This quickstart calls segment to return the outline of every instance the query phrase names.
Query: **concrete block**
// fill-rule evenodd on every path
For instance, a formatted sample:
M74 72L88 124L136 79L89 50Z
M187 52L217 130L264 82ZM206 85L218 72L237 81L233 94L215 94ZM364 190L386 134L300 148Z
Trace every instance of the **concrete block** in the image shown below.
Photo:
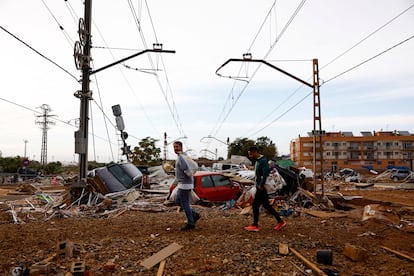
M70 241L64 241L62 242L58 242L57 245L57 257L60 258L70 259L73 257L74 243Z
M34 264L33 264L30 269L30 271L39 271L40 274L49 274L50 270L50 266L51 266L49 262L39 262Z
M82 261L72 262L70 270L71 272L74 276L79 275L79 276L83 275L83 274L85 270L85 263Z

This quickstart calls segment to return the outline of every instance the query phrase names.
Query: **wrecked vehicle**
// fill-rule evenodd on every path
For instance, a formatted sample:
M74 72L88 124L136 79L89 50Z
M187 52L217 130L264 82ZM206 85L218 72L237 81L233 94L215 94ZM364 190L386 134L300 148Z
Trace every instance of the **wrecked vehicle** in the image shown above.
M25 179L29 179L38 177L39 175L39 173L31 169L24 167L20 167L17 172L19 178Z
M233 199L237 199L241 193L241 189L240 185L236 182L232 181L230 177L226 176L221 173L217 172L201 171L197 171L194 175L194 191L201 200L205 200L215 202L221 202L228 201ZM175 183L170 186L170 195L177 185Z
M391 171L390 178L395 182L396 182L404 180L414 180L414 173L409 170L405 169L394 169Z
M109 193L123 191L130 188L135 187L141 187L142 183L143 174L141 172L136 166L131 163L113 163L107 165L103 167L97 168L91 171L88 175L90 177L100 176L99 177L105 185Z
M340 177L346 182L360 182L362 178L360 174L356 171L352 169L348 168L344 168L339 171Z

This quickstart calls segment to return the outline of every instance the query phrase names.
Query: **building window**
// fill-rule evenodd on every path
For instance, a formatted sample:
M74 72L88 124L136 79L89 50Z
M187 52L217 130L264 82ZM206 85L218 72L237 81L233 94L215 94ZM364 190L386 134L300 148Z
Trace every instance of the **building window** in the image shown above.
M348 160L344 160L344 165L348 165Z
M408 149L412 149L412 143L410 142L403 142L403 149L407 150Z

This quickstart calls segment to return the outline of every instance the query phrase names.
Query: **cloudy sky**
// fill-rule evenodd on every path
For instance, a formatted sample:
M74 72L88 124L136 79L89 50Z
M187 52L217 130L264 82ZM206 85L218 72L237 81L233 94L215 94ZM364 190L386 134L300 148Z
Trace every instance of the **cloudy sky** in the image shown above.
M145 49L152 49L154 43L163 43L163 50L175 50L175 54L145 54L94 74L91 78L92 101L90 118L89 159L104 162L119 160L119 137L111 107L117 104L121 105L128 144L135 146L142 138L149 137L159 140L157 145L163 149L164 131L169 143L178 138L188 137L182 140L194 156L226 156L226 139L268 137L277 145L280 154L289 154L289 141L310 132L313 127L313 104L312 89L268 66L257 63L230 62L216 74L216 70L230 58L242 58L243 54L250 53L254 59L264 60L307 82L312 82L312 59L319 59L322 128L327 131L350 131L359 136L361 131L398 130L414 132L414 1L410 0L344 0L322 1L262 0L258 1L240 0L181 1L141 0L99 0L92 3L92 66L96 69ZM73 44L78 40L78 19L84 16L83 0L58 1L46 0L1 0L0 5L0 55L1 61L0 124L1 128L0 149L2 156L23 156L26 144L26 155L31 159L41 160L42 131L39 124L42 104L46 104L51 107L50 118L56 123L50 125L47 134L47 161L77 161L78 157L74 152L74 134L80 111L80 101L73 94L81 89L80 72L75 68ZM173 158L172 144L168 145L167 157Z

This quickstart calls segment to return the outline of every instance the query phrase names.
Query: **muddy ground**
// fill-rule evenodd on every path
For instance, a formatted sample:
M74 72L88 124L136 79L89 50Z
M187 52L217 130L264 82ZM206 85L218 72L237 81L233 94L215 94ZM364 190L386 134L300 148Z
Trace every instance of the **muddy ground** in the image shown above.
M307 267L304 262L291 252L287 255L279 255L279 244L283 243L294 249L318 268L334 275L414 275L414 262L385 250L382 246L404 253L414 258L414 235L413 231L414 213L414 190L360 190L344 191L340 190L341 194L364 196L356 200L340 203L342 210L333 211L347 216L334 218L313 216L297 211L286 217L287 226L279 231L274 231L275 220L262 211L259 223L261 228L259 232L247 232L242 228L252 222L252 215L241 215L238 208L223 210L220 206L212 207L194 206L202 216L195 229L187 232L179 231L184 223L184 213L178 213L175 206L168 207L162 212L127 210L111 218L88 215L76 218L60 218L54 217L47 221L42 221L41 217L25 217L26 224L14 224L11 215L3 209L0 213L0 274L11 275L12 268L21 267L32 268L32 274L35 270L33 264L43 262L49 270L49 275L63 275L77 267L94 275L157 275L158 264L147 270L140 263L174 242L183 247L166 259L163 275L318 275ZM361 221L364 206L378 202L389 212L398 216L401 222L395 224L376 218ZM348 243L366 252L360 260L354 261L344 255L344 246ZM332 265L318 263L317 254L323 250L332 251ZM74 242L72 257L64 255L61 248ZM55 257L55 253L62 253L60 257Z

